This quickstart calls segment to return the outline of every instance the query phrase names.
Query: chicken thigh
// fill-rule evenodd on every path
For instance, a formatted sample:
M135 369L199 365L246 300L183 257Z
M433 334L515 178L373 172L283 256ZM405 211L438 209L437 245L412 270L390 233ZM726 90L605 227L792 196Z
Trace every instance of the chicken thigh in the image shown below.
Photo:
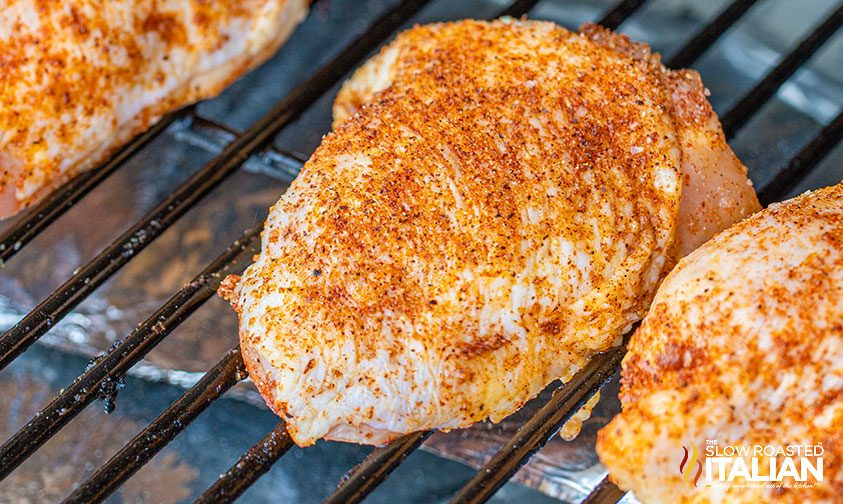
M63 0L44 2L29 0L0 0L0 185L0 219L15 214L79 172L91 168L124 143L157 121L162 115L190 103L217 94L244 73L272 55L307 12L307 0L221 0L210 2L199 0Z
M613 481L646 503L761 502L839 502L843 491L843 258L843 184L773 205L715 237L679 263L659 288L650 311L630 341L629 352L623 361L621 397L623 412L598 434L597 450ZM802 488L791 476L778 481L785 458L769 450L755 462L756 446L776 448L789 445L820 446L824 474L820 482L806 472ZM726 446L746 446L753 451L742 457L747 468L758 468L758 476L772 480L755 484L741 476L728 482L734 462ZM708 457L728 456L710 471ZM813 455L806 461L816 469L817 461ZM771 469L771 457L779 469ZM726 467L721 478L719 465Z
M343 88L336 102L336 125L268 216L260 253L242 277L230 276L220 289L240 315L241 348L252 378L272 409L285 418L292 438L302 446L323 438L379 445L413 430L461 428L488 417L495 422L512 413L554 379L567 380L596 353L611 346L645 313L658 283L689 244L758 208L743 167L728 148L695 72L667 72L648 48L591 25L578 35L547 22L505 20L492 22L466 21L416 27L404 33L359 70ZM684 194L717 192L717 204L684 203Z

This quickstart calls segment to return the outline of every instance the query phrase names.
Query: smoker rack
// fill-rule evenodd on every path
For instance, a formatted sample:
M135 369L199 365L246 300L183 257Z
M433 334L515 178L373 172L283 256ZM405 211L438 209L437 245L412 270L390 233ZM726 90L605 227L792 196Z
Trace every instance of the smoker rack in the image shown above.
M0 337L0 371L237 169L252 156L269 156L299 167L303 161L271 147L273 137L334 86L430 0L406 0L383 15L341 53L295 89L242 134L200 116L190 107L169 115L129 143L100 166L75 178L24 214L18 222L0 236L0 261L6 261L142 148L176 122L228 141L225 149L140 219ZM99 358L0 448L0 479L4 478L95 399L112 396L125 373L213 294L224 276L236 269L245 251L257 251L262 224L243 232L242 236L131 333ZM69 496L67 502L94 502L104 500L227 390L247 376L239 349L233 348L193 386ZM453 502L485 502L618 370L626 345L599 354L570 381L557 387L551 398L453 498ZM720 118L728 138L733 136L843 24L843 5L839 6L727 112ZM233 501L274 464L293 445L282 421L248 451L199 498L197 502ZM349 472L326 502L358 502L364 498L431 434L427 431L406 436L386 446L374 449L364 461ZM757 193L764 205L779 198L810 172L840 141L843 134L843 111L835 117ZM758 0L735 0L695 35L665 64L669 67L685 67L701 55ZM597 23L614 30L647 0L622 0ZM624 494L605 479L593 490L586 502L616 502ZM517 0L499 15L522 16L540 0Z

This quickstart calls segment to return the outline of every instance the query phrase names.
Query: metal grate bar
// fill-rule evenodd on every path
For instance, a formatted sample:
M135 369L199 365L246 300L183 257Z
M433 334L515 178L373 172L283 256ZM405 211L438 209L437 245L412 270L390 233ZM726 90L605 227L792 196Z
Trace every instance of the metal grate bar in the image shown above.
M213 402L236 383L247 376L243 360L238 347L233 347L221 361L208 371L200 381L186 392L154 421L144 429L102 467L76 489L64 502L83 504L101 502L145 464Z
M500 12L497 17L513 17L518 18L524 15L537 4L539 0L516 0L506 9Z
M616 371L626 351L625 346L610 349L596 356L568 382L559 386L551 398L513 437L506 445L499 450L453 498L452 503L481 503L487 500L537 451L542 448L564 423L607 382Z
M702 29L674 55L667 61L666 66L670 68L682 68L688 66L713 45L716 40L750 9L759 0L737 0L732 3Z
M779 200L795 187L836 145L840 144L843 133L843 111L841 111L831 123L826 126L781 170L777 173L775 177L758 191L758 198L764 206Z
M191 117L186 127L177 130L174 136L187 143L214 152L220 151L239 134L227 126L201 116L196 115ZM304 162L301 155L282 150L272 145L254 154L242 165L243 169L266 174L275 178L290 182L296 177Z
M191 106L177 112L167 115L146 131L118 150L104 163L75 177L61 187L51 193L43 200L25 212L19 221L0 235L0 265L4 264L43 230L55 221L91 190L113 173L137 152L166 130L168 126L178 119L193 113L193 107Z
M328 91L398 27L424 6L430 0L406 0L380 18L362 35L334 59L297 87L284 99L227 147L221 154L202 168L86 265L15 325L0 337L0 370L48 330L106 280L167 229L181 216L230 175L255 152L270 143L276 133L295 119L311 104Z
M602 26L611 30L614 30L644 4L647 0L623 0L600 19L597 23Z
M260 441L249 449L244 455L201 496L195 502L199 504L212 504L222 502L232 502L238 497L272 467L272 465L292 447L293 443L288 433L285 422L281 422Z
M115 345L69 385L23 427L0 447L0 479L3 479L93 401L103 396L101 386L123 375L168 335L180 322L184 320L212 296L225 274L229 273L248 249L256 253L260 226L247 231L205 269L142 323L127 337Z
M374 490L379 484L383 482L392 471L430 436L433 432L428 431L409 434L391 443L385 447L376 447L365 460L350 471L342 480L335 491L325 500L325 504L350 504L360 502Z
M720 118L727 138L731 138L776 92L787 79L809 59L840 27L843 22L843 5L841 5L819 26L794 49L760 82L747 93L725 114Z
M582 504L615 504L623 497L625 493L609 480L607 476L596 486L583 502Z

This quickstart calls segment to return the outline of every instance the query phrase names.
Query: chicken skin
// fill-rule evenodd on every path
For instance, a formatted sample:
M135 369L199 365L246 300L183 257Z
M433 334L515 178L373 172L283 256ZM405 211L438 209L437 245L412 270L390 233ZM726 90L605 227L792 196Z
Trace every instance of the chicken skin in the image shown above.
M79 172L90 169L126 141L155 123L163 114L218 93L244 73L273 54L307 12L307 0L223 0L211 2L199 0L72 0L41 2L30 0L0 0L0 185L0 219L15 214Z
M465 21L416 27L402 34L354 74L337 97L334 126L280 201L271 209L262 238L262 251L241 277L230 276L220 289L239 314L241 346L250 375L270 407L286 420L291 437L302 446L322 438L380 445L411 431L460 428L489 417L496 422L513 412L555 379L569 380L594 354L611 346L645 313L657 285L689 243L676 241L682 227L692 241L753 211L758 205L744 169L728 148L695 72L667 72L648 48L592 25L575 34L548 22L502 20L491 22ZM683 219L680 215L684 195L717 190L719 202ZM703 177L687 177L687 170L698 170Z
M773 205L718 235L679 263L659 288L649 312L629 343L629 352L623 361L621 397L623 412L598 434L597 450L613 481L645 503L790 502L839 502L843 491L843 242L843 183ZM791 474L782 481L791 487L746 487L746 476L738 476L724 489L717 468L712 484L707 475L708 456L717 457L711 441L724 445L767 446L796 445L821 446L824 472L821 482L806 470L802 488ZM780 474L785 460L770 453L757 461L762 478ZM691 481L680 470L691 442L697 447L699 460L690 472ZM729 479L734 462L729 461L725 477ZM816 458L806 457L813 468L817 466ZM751 457L745 457L746 467L753 467ZM770 457L779 469L770 470Z

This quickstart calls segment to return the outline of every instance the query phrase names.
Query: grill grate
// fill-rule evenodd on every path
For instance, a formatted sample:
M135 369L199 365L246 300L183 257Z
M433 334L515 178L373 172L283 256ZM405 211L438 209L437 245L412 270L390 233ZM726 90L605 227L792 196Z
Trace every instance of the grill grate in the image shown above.
M197 503L208 504L231 501L235 499L260 477L270 469L273 463L286 453L293 443L288 433L284 422L280 422L276 427L242 456L235 465L224 474L198 499Z
M701 30L673 56L666 62L666 66L673 68L680 68L688 66L705 52L717 39L752 7L759 0L737 0L724 9L716 18Z
M778 172L775 178L769 182L758 191L758 197L763 206L776 201L785 195L803 178L838 144L843 136L843 111L840 111L834 120L821 130L782 170Z
M731 138L775 93L788 78L800 67L811 58L814 54L840 27L843 22L843 5L841 5L793 50L755 86L741 98L735 106L720 118L727 138Z
M303 161L283 152L269 150L273 137L330 89L405 22L427 4L428 0L406 0L385 14L334 59L301 84L242 135L197 115L193 106L167 116L147 132L134 139L101 166L80 175L27 212L18 222L0 236L0 261L6 261L136 153L175 122L184 120L190 127L213 132L217 137L230 140L220 154L175 190L15 325L0 337L0 365L2 369L231 174L252 155L268 151L293 166L300 166ZM121 377L212 295L223 277L236 269L245 250L256 252L262 225L257 225L246 232L190 282L126 337L112 347L28 423L0 447L0 479L9 474L95 399L102 397L105 386ZM232 349L194 385L67 498L67 502L97 502L106 498L233 385L247 376L238 347ZM549 401L455 496L453 502L485 502L616 372L626 348L622 345L598 356L569 382L558 387ZM839 7L721 118L728 137L732 137L839 28L843 20L843 6ZM272 466L292 445L282 421L239 459L197 502L231 501L237 497ZM383 448L377 448L341 482L327 502L358 502L364 498L431 434L427 431L407 435ZM843 111L825 127L758 192L764 205L784 195L837 145L843 135ZM667 61L670 68L691 64L758 1L735 0L694 36ZM624 0L611 9L598 23L614 30L647 0ZM586 502L615 502L624 494L604 478ZM539 0L517 0L499 15L519 17L531 9Z
M183 430L203 411L239 381L246 378L247 374L239 348L235 347L228 351L224 358L206 373L200 381L192 387L150 424L137 435L122 449L69 496L65 502L86 503L102 501Z
M612 483L606 477L598 484L584 501L583 504L603 504L616 503L624 496L624 492L620 490Z
M416 448L432 433L428 432L420 432L408 435L382 448L376 448L364 461L349 472L332 495L326 499L326 503L338 504L359 502L363 499L379 484Z

